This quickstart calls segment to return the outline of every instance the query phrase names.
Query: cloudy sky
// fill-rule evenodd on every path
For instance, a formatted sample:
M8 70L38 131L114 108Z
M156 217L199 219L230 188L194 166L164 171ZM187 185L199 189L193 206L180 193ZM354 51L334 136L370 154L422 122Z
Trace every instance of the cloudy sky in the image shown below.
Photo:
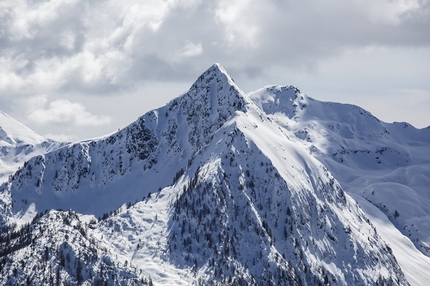
M244 91L248 92L270 84L293 84L315 99L356 104L368 110L384 121L407 121L420 128L430 125L430 0L309 0L305 1L279 0L221 0L217 1L185 0L26 0L0 1L0 109L42 135L62 140L75 140L104 135L127 125L149 110L161 106L188 89L195 79L215 62L221 63Z

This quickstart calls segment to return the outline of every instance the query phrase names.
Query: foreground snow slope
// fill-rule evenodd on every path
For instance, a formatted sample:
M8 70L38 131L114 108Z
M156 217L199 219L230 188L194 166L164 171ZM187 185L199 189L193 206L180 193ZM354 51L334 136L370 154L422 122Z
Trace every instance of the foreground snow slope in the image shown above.
M52 210L45 214L35 217L31 223L20 229L9 228L7 237L4 229L0 236L0 267L1 271L0 280L1 285L148 285L151 277L146 277L131 264L118 263L114 254L108 249L101 247L96 242L92 234L92 229L96 223L95 219L86 222L83 217L78 215L72 211L64 212Z
M345 193L336 179L324 165L322 149L331 147L320 134L319 145L306 142L306 130L297 129L298 120L291 119L306 108L305 98L294 87L284 88L290 96L285 102L273 101L283 108L267 107L271 94L265 91L251 99L241 91L221 66L214 65L198 78L188 91L165 106L149 112L119 132L99 139L76 143L30 159L0 187L3 230L0 236L4 251L0 256L2 283L37 283L50 279L71 284L112 283L126 285L164 284L267 285L409 285L407 278L415 274L418 279L410 279L412 285L422 285L426 276L419 267L413 270L398 263L392 250L355 200ZM30 267L22 267L20 260L31 260L32 251L39 254L34 257L46 261L47 271L38 274L34 261L29 262ZM45 210L51 210L20 230L14 229L12 222L21 221ZM97 271L103 274L100 281L95 281ZM371 165L364 158L359 163ZM51 211L60 208L72 211Z
M293 86L269 86L249 94L251 99L282 127L294 133L296 138L306 146L310 152L324 164L340 182L347 192L359 195L378 207L403 234L409 237L418 249L426 255L430 256L430 179L430 128L417 129L406 123L388 123L382 122L366 111L356 106L345 104L318 101L305 95Z
M389 244L407 279L411 285L426 285L430 279L430 258L415 248L414 244L397 229L394 226L388 219L386 215L373 205L358 195L354 195L354 197L373 224L381 235L382 238Z

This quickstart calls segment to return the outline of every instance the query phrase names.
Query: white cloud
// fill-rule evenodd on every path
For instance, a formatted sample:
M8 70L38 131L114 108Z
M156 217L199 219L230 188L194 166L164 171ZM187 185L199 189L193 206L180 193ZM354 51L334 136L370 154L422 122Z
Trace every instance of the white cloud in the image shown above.
M109 124L111 122L111 118L107 116L99 116L93 115L89 112L86 109L82 104L78 103L74 103L64 99L59 99L61 100L56 100L50 103L48 109L37 109L31 112L28 116L28 118L36 123L41 124L59 123L62 124L71 124L77 126L100 126Z
M179 50L176 53L177 56L184 57L191 57L201 55L203 51L202 44L200 43L196 43L196 44L189 41L186 41L185 45Z
M40 96L36 96L28 97L16 100L19 107L23 109L27 112L27 114L31 113L36 110L43 109L48 102L48 96L46 95L38 95Z
M145 1L133 0L124 2L119 0L99 1L71 1L49 0L44 2L20 1L7 1L0 4L2 29L0 38L1 90L10 95L52 93L72 90L95 95L111 94L132 88L144 80L170 80L193 76L214 62L229 63L229 67L247 74L263 74L272 69L293 69L316 65L321 60L335 56L352 47L362 48L370 45L381 46L399 46L430 45L430 37L428 33L429 15L429 1L409 0L391 0L373 1L369 0L325 1L283 1L223 0L212 2L193 0ZM199 57L199 61L188 62L177 59ZM206 46L203 54L203 43L218 43Z
M22 59L18 57L13 58L6 56L0 56L0 92L0 96L4 96L8 93L17 93L22 90L25 89L26 85L25 81L16 71L20 69L27 64L26 59Z
M225 36L224 38L229 47L255 48L260 44L258 40L259 32L264 26L260 26L259 16L261 16L261 12L267 8L265 2L266 1L257 2L250 0L234 0L236 1L227 0L225 1L219 1L215 11L216 19L223 24L225 32Z

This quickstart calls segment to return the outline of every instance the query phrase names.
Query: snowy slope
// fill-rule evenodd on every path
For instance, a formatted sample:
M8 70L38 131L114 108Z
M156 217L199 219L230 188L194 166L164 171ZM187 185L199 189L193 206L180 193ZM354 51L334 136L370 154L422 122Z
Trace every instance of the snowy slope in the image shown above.
M123 211L102 223L103 237L107 237L107 248L119 249L123 259L132 261L137 265L156 261L151 276L155 282L162 283L190 281L196 280L205 285L213 281L222 285L243 283L260 285L271 284L316 285L336 282L341 285L360 284L375 284L378 280L401 285L407 284L391 252L353 200L346 195L324 167L314 159L299 145L290 143L285 135L272 135L277 128L256 109L249 106L252 111L240 112L215 133L214 140L197 154L192 163L177 180L175 184ZM285 146L285 150L279 153L285 157L279 157L278 146ZM255 130L266 130L265 134L255 134Z
M20 169L25 162L35 156L47 153L65 146L68 143L57 142L39 135L15 120L8 115L1 111L0 112L0 183L6 182L10 176ZM0 192L0 226L7 222L8 210L12 203L11 192ZM24 218L29 221L35 215L35 211L29 210L28 214Z
M347 192L361 196L381 210L403 235L407 236L424 255L430 256L430 211L428 207L430 203L430 128L417 129L406 123L388 123L382 122L363 109L352 105L318 101L305 95L293 86L269 86L249 94L250 98L276 122L281 126L295 134L295 138L304 144L312 154L322 162L339 181Z
M112 135L98 140L77 143L31 159L1 187L3 193L13 193L14 201L11 211L16 213L27 208L30 202L35 202L38 213L52 208L73 209L82 213L90 213L99 216L117 209L124 203L139 201L150 192L154 192L172 183L176 173L187 166L200 148L212 140L211 135L237 110L244 109L246 99L240 96L240 91L231 80L221 71L221 67L215 65L205 73L193 84L188 92L159 109L149 112L127 127Z
M112 253L107 249L99 247L92 235L95 220L85 221L72 211L62 212L52 210L45 214L35 217L31 223L20 229L12 228L8 229L9 236L4 235L7 230L3 230L0 236L0 268L2 272L0 279L1 285L66 285L115 285L148 285L151 277L145 277L131 264L117 263Z
M411 285L426 285L430 279L430 274L428 270L430 269L430 258L426 256L418 250L416 248L410 240L406 237L388 220L387 216L369 202L357 195L353 195L354 199L358 202L360 206L372 222L381 236L388 244L392 248L393 252L407 279Z
M37 282L54 279L73 284L95 284L96 271L110 267L110 274L99 276L110 283L128 285L143 285L153 280L155 284L174 285L190 284L305 285L409 285L407 280L414 273L421 278L409 280L414 285L420 285L427 276L421 273L423 268L413 271L398 264L394 252L354 199L344 192L336 178L340 159L323 160L325 155L340 148L336 141L318 128L309 128L311 119L301 127L298 118L305 118L308 99L293 87L279 87L287 96L276 98L276 92L263 90L251 95L252 100L240 90L222 67L216 64L201 75L188 91L165 106L149 112L119 132L99 139L75 143L30 159L0 187L4 227L0 237L10 237L11 231L24 242L5 242L5 246L17 244L0 257L2 282L17 283L30 278ZM40 253L39 259L50 262L50 270L37 275L32 267L19 267L22 259L30 259L31 252ZM12 223L25 221L36 213L59 208L73 211L49 211L21 231L13 230ZM344 155L343 160L351 163L347 167L365 170L374 161L366 157L357 162ZM372 129L362 136L378 136L379 129ZM349 188L359 177L352 177L344 182ZM71 254L67 265L62 258L65 251ZM400 157L401 166L408 166L407 157ZM30 244L26 243L28 235L35 240ZM318 136L319 140L307 139L309 135ZM374 148L369 138L366 147ZM54 228L60 232L51 238Z
M47 138L42 137L15 120L5 113L0 110L0 142L1 146L16 146L20 144L26 144L37 145L43 143Z
M25 161L36 155L42 154L59 147L61 144L37 134L12 118L8 115L1 111L0 112L0 182L7 180L7 176L15 172L18 168Z

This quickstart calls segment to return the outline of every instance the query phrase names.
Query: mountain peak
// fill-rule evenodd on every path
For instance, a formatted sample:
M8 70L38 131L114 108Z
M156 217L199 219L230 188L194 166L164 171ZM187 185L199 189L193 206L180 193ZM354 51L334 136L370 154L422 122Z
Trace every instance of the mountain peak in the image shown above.
M31 130L27 127L23 125L8 115L4 112L0 110L0 146L14 146L22 144L27 144L36 145L41 143L48 140L47 139Z
M246 112L246 105L252 103L246 95L234 82L223 67L219 64L214 64L198 77L189 90L179 97L173 100L165 107L159 110L162 114L166 114L166 118L172 122L185 120L187 121L190 134L189 140L194 147L201 147L200 144L208 144L211 136L230 118L238 111Z
M263 111L268 114L273 114L279 112L283 113L290 118L292 118L296 115L298 111L306 107L306 95L302 93L297 87L291 85L287 86L274 85L270 86L266 86L248 94L249 98Z
M207 71L218 73L220 73L225 74L229 76L227 72L224 67L220 64L218 63L214 63L212 66L207 69Z
M230 83L235 85L235 83L231 76L230 75L222 65L218 63L215 63L207 69L204 73L206 73L218 76L225 77Z
M231 76L228 73L224 68L223 66L218 63L216 63L211 66L203 73L200 76L196 81L191 88L192 90L195 85L198 85L203 82L210 85L213 80L216 79L216 82L219 83L223 82L227 84L232 86L244 96L245 95L235 83Z

